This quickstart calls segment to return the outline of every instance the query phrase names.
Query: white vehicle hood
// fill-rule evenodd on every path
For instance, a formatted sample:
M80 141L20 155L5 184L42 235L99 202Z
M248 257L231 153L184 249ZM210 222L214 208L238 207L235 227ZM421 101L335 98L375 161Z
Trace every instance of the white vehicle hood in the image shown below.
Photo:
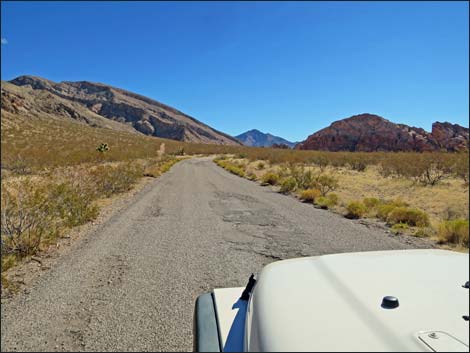
M339 254L280 261L266 266L260 274L247 308L244 341L244 351L439 351L443 350L468 351L469 337L469 322L463 319L463 315L469 315L469 289L462 287L469 279L469 255L440 250L406 250ZM381 305L384 296L393 296L399 299L399 308L385 309ZM229 335L230 329L225 322L225 335ZM235 293L232 299L235 305Z

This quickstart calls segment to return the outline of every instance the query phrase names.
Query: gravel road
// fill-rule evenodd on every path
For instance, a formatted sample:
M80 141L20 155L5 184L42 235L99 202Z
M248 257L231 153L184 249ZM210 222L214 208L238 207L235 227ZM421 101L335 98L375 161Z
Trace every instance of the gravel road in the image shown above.
M56 265L35 281L27 293L21 293L2 305L1 351L55 351L59 350L88 351L190 351L192 347L192 319L194 302L197 295L216 287L244 286L250 274L261 269L267 263L280 259L340 252L394 249L402 249L426 245L391 236L382 230L370 228L331 212L318 209L231 174L218 167L208 158L186 160L177 164L166 174L145 186L122 210L94 229L85 239L77 241L67 256L60 257Z

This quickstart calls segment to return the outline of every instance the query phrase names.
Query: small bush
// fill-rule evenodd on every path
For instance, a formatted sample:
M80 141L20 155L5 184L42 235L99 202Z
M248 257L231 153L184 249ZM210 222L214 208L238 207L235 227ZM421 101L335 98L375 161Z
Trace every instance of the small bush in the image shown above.
M322 196L326 196L329 192L334 191L338 186L338 181L335 177L323 174L323 175L318 176L315 181L315 185L320 191Z
M367 209L365 205L359 201L351 201L347 206L347 213L346 217L355 219L363 217L367 212Z
M397 207L391 204L384 204L378 206L377 215L378 218L386 222L388 215Z
M463 217L464 215L465 217L465 211L457 207L449 206L445 208L442 214L442 219L445 220L455 220Z
M313 202L321 195L320 190L316 189L308 189L302 191L300 197L301 200L307 202Z
M330 161L326 156L320 155L312 158L311 162L313 163L320 168L320 171L323 172L330 163Z
M456 220L444 221L439 224L438 231L438 242L443 243L449 243L461 245L468 247L469 243L469 221L464 219L458 219Z
M2 185L1 194L1 247L2 255L11 254L22 256L33 254L38 250L42 240L48 233L55 232L55 225L52 220L51 216L48 212L48 195L46 187L42 187L27 180L16 187L18 192L13 192Z
M431 236L430 228L428 227L419 227L414 231L416 232L412 233L413 236L422 238L423 237L427 237Z
M245 172L241 167L234 165L229 165L231 164L227 165L225 169L231 173L237 175L241 177L243 177L245 176Z
M164 160L162 165L160 167L160 173L162 174L167 172L173 165L177 163L180 159L174 158L170 158L165 160Z
M404 223L396 223L398 224L394 224L391 228L392 232L396 234L400 234L404 232L402 231L405 230L409 229L409 228L408 224Z
M293 177L288 177L282 180L281 180L280 184L281 188L280 187L280 192L286 194L295 190L297 186L296 181Z
M76 187L70 183L62 183L57 185L52 186L49 195L49 213L57 217L62 219L66 227L71 227L83 224L98 217L98 207L93 204L94 194L84 189Z
M1 262L2 266L1 267L1 271L4 272L11 268L15 266L17 262L17 260L16 256L12 255L2 255Z
M467 187L469 186L469 182L470 178L469 175L470 171L470 167L469 165L470 161L468 153L460 153L458 157L459 159L454 164L454 172L455 176L461 178L464 183L463 185Z
M323 209L328 209L328 203L329 203L327 198L323 196L321 196L317 198L314 203L318 206Z
M394 199L396 200L389 201L385 201L385 202L381 204L379 203L377 207L377 217L383 221L387 221L388 216L395 208L400 207L406 207L409 205L403 201L399 199Z
M364 198L362 202L368 209L374 209L379 205L380 201L379 199L375 198Z
M248 179L253 181L257 179L256 175L252 172L250 172L246 175L247 179Z
M279 174L270 172L263 175L261 179L262 183L262 184L269 185L277 185L279 181L280 177Z
M265 163L260 161L259 163L258 161L257 168L259 170L263 170L265 167Z
M142 166L129 163L125 163L116 167L108 165L99 166L89 174L95 179L95 184L97 188L98 194L107 197L111 196L112 194L124 192L130 190L131 186L144 174L144 170Z
M323 209L329 209L335 206L338 202L338 196L335 194L330 194L326 196L321 196L317 198L314 202L316 205Z
M316 179L312 172L313 171L307 170L306 172L303 166L299 167L295 166L290 166L290 175L294 178L296 182L297 188L302 189L308 189L315 188L315 185Z
M357 159L355 159L350 162L349 163L351 169L357 171L362 172L366 170L367 165L364 161Z
M329 200L330 206L329 206L330 208L338 204L339 198L337 194L331 193L327 195L327 199Z
M409 224L407 225L413 226L424 227L429 225L429 216L423 211L415 208L401 207L396 207L387 215L387 222L391 224L402 223Z

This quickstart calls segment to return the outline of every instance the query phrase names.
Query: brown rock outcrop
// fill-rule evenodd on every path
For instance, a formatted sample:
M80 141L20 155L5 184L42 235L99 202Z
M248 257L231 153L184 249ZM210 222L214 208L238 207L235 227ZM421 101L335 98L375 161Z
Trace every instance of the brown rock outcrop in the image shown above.
M84 81L76 82L62 82L58 83L42 78L30 76L22 76L6 83L2 82L2 109L4 100L11 102L5 104L6 109L15 109L15 103L9 98L12 94L11 84L15 85L20 94L32 97L33 107L38 113L45 112L63 118L71 118L95 126L107 125L112 128L126 129L130 128L143 134L189 142L237 145L241 144L238 140L211 127L171 107L146 97L121 89L102 84ZM107 124L102 121L103 118L113 123ZM38 97L42 99L34 99Z
M457 124L453 124L446 122L435 122L432 126L432 131L431 135L440 148L452 151L463 151L469 149L469 129L463 127Z
M309 136L305 141L298 144L295 149L338 151L362 151L366 152L379 151L415 151L419 152L440 150L457 151L468 149L469 129L460 126L447 123L434 123L432 133L428 133L423 129L401 124L396 124L379 116L365 113L334 122L329 126Z

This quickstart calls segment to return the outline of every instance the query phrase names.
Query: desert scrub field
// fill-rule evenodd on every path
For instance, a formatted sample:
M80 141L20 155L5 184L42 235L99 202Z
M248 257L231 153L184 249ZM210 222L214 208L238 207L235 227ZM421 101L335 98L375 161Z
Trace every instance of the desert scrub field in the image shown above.
M136 159L131 161L98 163L100 164L86 163L73 166L58 167L51 169L46 169L35 174L21 175L10 175L2 180L1 189L1 233L2 273L24 259L46 249L67 233L67 230L93 220L98 216L100 203L102 200L130 190L137 181L144 176L156 177L169 170L171 166L182 158L162 155L149 159ZM6 284L2 276L2 285Z
M172 165L181 159L185 144L174 141L150 137L140 134L91 127L81 123L70 121L12 116L2 110L1 153L1 238L2 272L7 270L19 262L51 246L70 229L95 219L98 215L100 206L107 199L131 189L141 177L157 177L170 169Z
M309 202L320 208L333 210L349 218L368 218L381 220L391 227L391 232L430 237L440 244L445 244L455 247L468 247L469 216L468 154L437 153L433 154L413 153L350 153L316 152L310 155L316 158L293 157L297 151L284 151L279 151L280 156L263 160L250 158L247 154L224 155L214 159L218 165L241 176L252 175L250 179L259 181L263 185L273 185L282 193L294 195L304 202ZM266 149L265 153L269 156L278 152Z

